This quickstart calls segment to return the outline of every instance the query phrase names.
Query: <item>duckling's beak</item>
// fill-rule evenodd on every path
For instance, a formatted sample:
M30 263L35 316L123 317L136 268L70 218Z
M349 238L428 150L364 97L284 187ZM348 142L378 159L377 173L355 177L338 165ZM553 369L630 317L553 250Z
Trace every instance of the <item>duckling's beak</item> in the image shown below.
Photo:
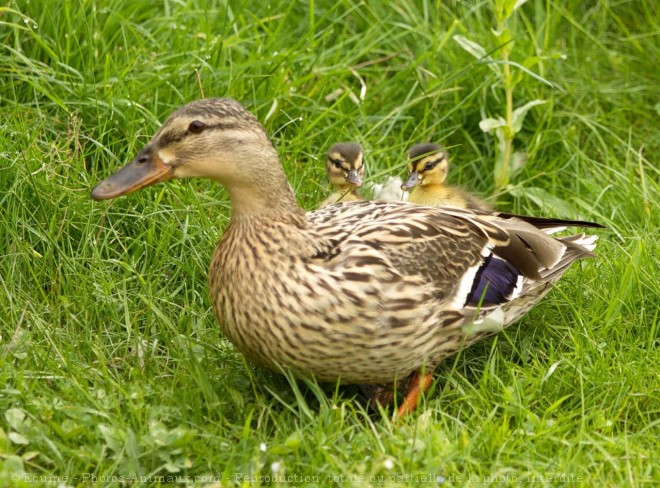
M109 199L131 193L148 186L171 179L173 177L174 167L166 164L160 159L156 153L149 148L144 148L131 163L119 170L111 176L100 182L92 189L91 196L93 200L102 200Z
M350 170L347 175L346 178L347 182L348 182L358 187L362 185L363 181L358 174L357 170Z
M413 172L409 173L407 181L401 186L401 190L407 191L413 188L419 184L420 182L419 173L416 171L411 171Z

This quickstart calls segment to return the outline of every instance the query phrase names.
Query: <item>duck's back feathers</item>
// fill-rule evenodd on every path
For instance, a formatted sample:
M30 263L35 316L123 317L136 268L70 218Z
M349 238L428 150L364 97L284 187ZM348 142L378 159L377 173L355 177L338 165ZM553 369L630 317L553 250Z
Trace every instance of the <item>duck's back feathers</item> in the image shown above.
M345 259L351 258L351 266L368 270L367 263L355 262L356 254L354 250L356 246L365 246L388 263L388 267L402 277L413 280L419 280L420 284L431 285L437 290L436 300L445 299L462 275L480 262L487 248L506 240L506 235L497 228L485 223L481 229L469 221L434 209L391 202L359 202L354 204L332 205L307 215L315 230L335 244L339 250L335 255L333 266ZM453 261L449 267L446 261Z
M573 261L593 255L583 235L555 238L542 231L560 226L584 225L584 222L552 219L531 219L536 225L512 214L497 214L453 208L431 208L392 202L360 202L352 204L332 205L306 215L314 228L338 248L333 254L335 263L348 255L342 249L359 243L376 251L402 276L423 281L437 290L436 300L450 299L454 307L498 305L524 294L522 282L555 281Z

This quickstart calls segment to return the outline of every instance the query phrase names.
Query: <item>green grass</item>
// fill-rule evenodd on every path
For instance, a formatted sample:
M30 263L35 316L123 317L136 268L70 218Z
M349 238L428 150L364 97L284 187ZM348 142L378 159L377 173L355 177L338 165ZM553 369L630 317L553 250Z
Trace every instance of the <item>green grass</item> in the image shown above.
M395 425L384 415L368 413L353 389L300 383L249 365L221 335L211 313L205 276L211 252L228 220L229 207L224 190L209 182L195 181L160 185L113 202L93 203L88 196L93 184L130 160L174 108L203 95L235 97L257 115L273 138L303 208L313 209L325 195L322 158L330 143L356 139L365 146L372 179L403 172L405 149L415 142L433 140L453 148L450 180L487 196L493 189L494 140L479 129L480 119L501 113L503 91L492 69L463 51L451 36L461 33L491 50L494 20L487 2L270 2L267 8L252 2L143 1L69 2L23 0L0 6L0 437L0 485L35 486L141 485L140 477L178 476L174 484L202 486L271 485L273 472L288 478L281 485L309 485L315 478L339 486L406 486L412 481L453 486L651 486L660 482L660 374L659 331L660 277L660 187L659 10L655 1L529 1L517 16L512 61L555 52L567 58L543 61L533 69L554 88L526 76L513 93L516 106L535 98L549 101L531 110L514 144L530 158L507 192L494 196L500 209L514 212L591 219L609 226L598 242L599 258L574 267L550 295L515 326L443 363L418 413ZM430 473L446 482L422 480Z

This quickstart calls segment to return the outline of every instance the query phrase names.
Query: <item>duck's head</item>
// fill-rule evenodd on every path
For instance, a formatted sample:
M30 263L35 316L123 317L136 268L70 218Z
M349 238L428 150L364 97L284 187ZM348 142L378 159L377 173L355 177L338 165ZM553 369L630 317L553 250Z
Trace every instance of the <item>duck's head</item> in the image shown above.
M260 123L237 101L225 98L213 98L193 102L175 111L166 121L150 141L129 164L95 186L90 196L96 200L110 199L133 192L156 183L175 178L201 177L215 179L228 188L254 185L257 179L272 178L286 181L276 152Z
M112 199L169 179L199 177L216 180L226 188L229 194L234 214L258 214L289 213L299 211L291 188L287 180L277 153L259 121L238 102L228 98L214 98L194 101L175 111L166 121L150 141L129 164L95 186L90 194L94 200Z
M332 185L339 186L344 186L347 184L357 187L361 186L364 178L365 170L362 147L357 143L337 143L330 148L327 155L326 168L329 181Z
M448 170L448 153L439 145L428 143L414 145L409 151L408 158L408 176L406 181L401 188L405 191L410 190L418 185L440 185L445 181Z

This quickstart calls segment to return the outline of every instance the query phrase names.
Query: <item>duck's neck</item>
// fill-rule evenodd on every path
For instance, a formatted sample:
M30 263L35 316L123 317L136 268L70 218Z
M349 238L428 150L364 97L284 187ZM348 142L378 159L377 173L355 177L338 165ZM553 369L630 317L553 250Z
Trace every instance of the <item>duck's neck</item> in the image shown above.
M247 218L260 218L283 221L304 219L304 212L298 205L289 184L285 181L283 187L272 185L260 185L254 184L249 187L229 187L228 191L232 209L232 218L242 219Z
M286 177L279 161L268 161L268 163L260 165L258 177L245 182L238 181L225 185L231 202L232 212L232 218L259 218L282 221L305 221L304 211L299 207L292 189ZM277 153L273 150L271 158L278 158Z

